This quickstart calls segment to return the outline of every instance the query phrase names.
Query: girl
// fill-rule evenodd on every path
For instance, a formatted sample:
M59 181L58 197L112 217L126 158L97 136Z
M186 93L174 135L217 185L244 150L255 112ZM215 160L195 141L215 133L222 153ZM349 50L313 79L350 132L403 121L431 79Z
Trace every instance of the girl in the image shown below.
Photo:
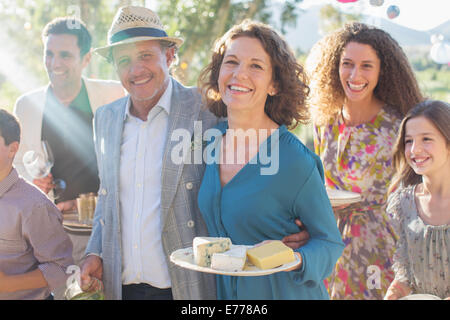
M394 161L397 172L390 190L398 189L389 196L388 212L393 219L399 239L394 257L395 280L391 284L384 299L394 300L413 293L421 293L432 294L444 298L450 299L450 144L450 104L440 101L428 100L419 104L409 112L402 122L397 142L395 148Z

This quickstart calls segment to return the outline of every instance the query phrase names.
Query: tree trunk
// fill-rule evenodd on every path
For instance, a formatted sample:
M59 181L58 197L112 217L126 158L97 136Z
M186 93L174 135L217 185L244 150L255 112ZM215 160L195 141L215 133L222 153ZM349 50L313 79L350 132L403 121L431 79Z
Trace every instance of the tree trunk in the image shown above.
M265 5L265 0L253 0L255 1L251 1L249 8L246 15L245 15L244 19L253 19L256 14L260 11L261 7L264 7Z
M87 0L79 0L80 12L80 18L85 24L88 29L90 29L90 26L94 26L96 24L92 21L90 11L90 5ZM86 68L86 73L88 77L92 77L93 75L97 75L98 73L93 63L89 63ZM96 38L95 40L95 36L91 31L92 39L92 43L97 43Z

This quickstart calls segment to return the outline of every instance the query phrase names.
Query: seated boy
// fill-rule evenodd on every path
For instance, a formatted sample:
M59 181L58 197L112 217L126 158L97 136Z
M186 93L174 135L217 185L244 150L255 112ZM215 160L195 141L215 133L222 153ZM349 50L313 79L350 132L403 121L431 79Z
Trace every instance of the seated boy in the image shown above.
M6 111L0 109L0 299L53 299L51 291L64 285L68 276L65 272L66 268L73 263L72 254L72 244L62 226L62 215L53 203L48 199L46 195L20 177L12 166L13 160L19 146L20 138L20 127L16 118Z

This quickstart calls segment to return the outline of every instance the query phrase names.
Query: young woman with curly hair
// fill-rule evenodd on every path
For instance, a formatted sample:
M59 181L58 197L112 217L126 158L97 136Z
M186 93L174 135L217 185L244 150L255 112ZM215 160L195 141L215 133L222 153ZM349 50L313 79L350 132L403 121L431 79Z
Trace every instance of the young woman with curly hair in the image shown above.
M229 237L234 244L254 245L267 240L278 240L297 231L296 219L300 219L309 232L310 240L304 245L294 251L300 263L288 271L264 276L250 277L217 276L217 298L222 299L329 299L323 280L330 273L343 249L343 245L324 186L323 171L319 157L307 149L287 128L308 121L308 113L305 101L308 91L305 74L286 42L270 26L248 20L233 27L216 42L211 62L201 75L200 82L208 108L219 117L227 117L227 121L219 123L216 128L218 133L211 143L214 147L211 157L217 161L208 161L198 196L200 210L206 223L210 236ZM273 170L267 171L267 163Z
M386 31L358 22L353 22L320 40L314 47L307 59L306 65L311 77L311 93L310 102L314 125L314 140L315 150L323 162L326 184L330 188L361 193L362 202L342 207L334 208L338 226L346 246L326 284L332 299L382 299L390 283L393 279L392 258L395 247L396 236L386 216L385 209L388 185L394 173L392 162L392 149L402 118L410 108L423 99L417 82L406 56L396 41Z

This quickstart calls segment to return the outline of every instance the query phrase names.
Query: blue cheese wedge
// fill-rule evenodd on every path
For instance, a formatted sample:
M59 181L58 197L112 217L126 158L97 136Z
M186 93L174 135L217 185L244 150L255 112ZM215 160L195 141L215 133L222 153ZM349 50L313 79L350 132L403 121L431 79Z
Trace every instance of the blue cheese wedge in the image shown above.
M197 265L205 267L211 267L211 258L214 253L219 253L224 252L230 249L231 245L231 239L224 237L195 237L193 241L193 246L194 260Z
M246 260L246 252L247 250L245 246L235 246L229 250L222 253L213 253L211 261L211 268L217 270L233 272L242 271L244 267Z

